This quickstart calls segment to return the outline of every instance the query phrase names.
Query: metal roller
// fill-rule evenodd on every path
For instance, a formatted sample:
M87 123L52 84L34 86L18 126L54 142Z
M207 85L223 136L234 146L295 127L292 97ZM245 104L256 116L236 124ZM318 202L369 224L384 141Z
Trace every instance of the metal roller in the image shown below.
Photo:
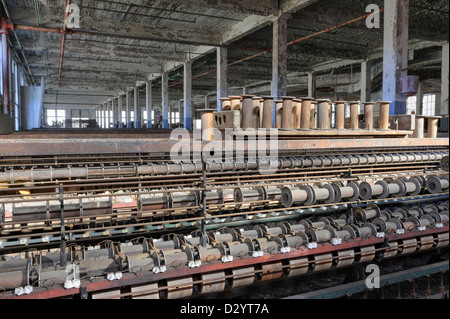
M302 204L306 206L312 205L315 201L315 193L312 187L308 185L305 185L300 187L286 187L282 189L281 199L282 203L285 208L289 208L296 204Z
M303 232L298 232L294 235L286 235L282 234L278 235L283 242L285 242L286 247L289 247L293 249L299 249L303 246L304 246L308 243L308 239L307 235Z
M283 273L283 267L281 262L274 262L272 263L262 264L261 275L260 280L263 281L269 281L278 279L282 277Z
M138 210L143 211L149 210L164 209L169 208L169 197L165 194L155 196L143 194L144 195L139 195L138 200Z
M211 246L207 247L198 246L198 249L200 257L201 262L204 263L204 262L211 263L219 261L225 256L227 255L223 246L223 244L219 244L214 247Z
M155 265L155 264L151 255L146 253L145 254L129 255L126 256L126 262L127 268L130 272L134 272L134 273L143 271L148 270L146 271L151 271Z
M335 193L334 188L330 185L326 184L319 188L313 187L314 195L316 201L323 202L327 204L332 203L335 201Z
M429 235L431 236L423 236L419 238L419 247L418 251L425 251L431 249L435 244L434 238L433 235Z
M192 296L193 292L193 278L191 276L187 277L174 279L168 279L167 282L167 289L166 293L167 299L177 299L184 298Z
M287 277L294 277L306 274L308 272L309 266L308 259L307 257L303 257L301 258L291 259L288 261L289 265Z
M7 271L4 271L5 268L0 272L0 287L6 290L11 290L20 287L29 286L29 277L30 267L31 267L30 263L25 263L21 268L15 267ZM5 262L1 262L0 264L3 263Z
M449 184L448 175L444 178L440 178L436 176L430 176L426 181L426 187L428 191L432 194L435 194L440 193L445 191L449 189Z
M224 291L226 282L225 277L225 273L223 272L214 272L216 273L201 274L201 280L203 281L201 285L201 293L203 294L216 293Z
M261 251L268 254L276 254L280 252L279 249L280 249L279 244L275 241L268 240L267 238L262 238L258 239L253 239L253 240L255 251Z
M370 262L374 260L376 251L375 246L368 246L366 247L361 247L359 253L355 259L355 262L358 263L366 263Z
M348 249L350 250L343 250L337 251L336 264L336 268L339 268L349 266L353 264L355 259L355 253L353 249Z
M189 261L188 256L183 250L165 250L164 252L165 260L165 264L167 268L172 268L179 269L184 267L187 266Z
M327 253L323 254L313 255L312 257L314 261L311 265L312 270L313 272L317 272L321 271L328 270L332 267L333 263L333 257L331 253Z
M399 253L399 245L397 241L392 241L394 242L389 242L388 246L384 252L383 254L383 258L386 259L392 258L396 257Z
M344 241L348 241L357 237L357 234L353 228L348 225L345 226L341 229L343 230L337 231L337 237L342 239Z
M288 233L288 229L287 228L284 224L281 223L276 227L269 228L264 225L259 226L262 230L265 235L266 233L266 236L275 236L281 234L286 234Z
M232 277L231 288L234 288L247 286L252 285L255 281L255 270L253 266L252 267L248 267L236 269L231 269Z
M240 234L242 237L249 238L261 238L264 236L261 229L259 227L252 230L243 230L237 229L236 232Z
M247 238L242 242L224 242L223 244L225 248L225 249L228 253L228 255L239 258L251 257L253 252L255 251L252 240Z
M404 255L414 253L418 248L418 244L417 239L413 238L411 239L407 239L403 240L403 247L404 248L400 249L400 255Z
M337 234L333 227L326 225L323 230L317 230L313 228L309 228L304 232L308 235L309 242L315 242L320 243L330 241L334 238L337 238Z
M418 206L415 206L409 209L409 215L414 217L419 218L424 215L424 212L422 208Z
M399 229L402 229L403 227L402 223L399 220L395 219L390 219L387 221L382 220L384 219L378 218L371 223L376 227L378 233L384 233L391 234L395 232Z
M121 299L120 295L121 293L120 289L113 289L109 290L101 292L92 292L91 295L92 299Z
M178 249L182 246L181 245L179 238L176 236L174 236L171 240L163 241L152 240L151 243L151 244L155 249L166 250L171 250Z
M198 195L194 192L195 193L183 192L176 192L178 193L173 193L171 197L171 207L169 208L173 208L186 207L195 206L199 205L199 199Z
M384 181L378 181L374 184L370 184L366 182L359 183L360 198L364 200L369 200L373 198L373 197L381 199L387 198L389 195L389 191L388 184Z
M375 236L377 233L377 231L374 225L370 223L366 223L362 226L364 227L357 227L353 225L349 225L356 231L357 235L357 237L359 237L363 239L369 238L371 236Z
M445 247L449 245L449 234L450 233L447 232L443 233L437 234L437 241L436 248Z
M239 203L252 202L265 200L265 191L263 187L256 187L253 189L246 189L236 188L234 191L234 202ZM242 205L236 205L239 207Z
M334 183L330 186L332 186L335 192L335 202L339 202L343 200L346 201L356 201L359 197L359 187L356 183L352 182L348 182L346 186L342 186L338 183Z
M358 220L364 223L371 219L378 218L381 216L381 211L379 207L377 205L373 204L369 204L365 209L358 207L354 209L353 213L357 220Z
M396 219L402 220L406 219L410 215L408 210L403 208L398 208L394 210L394 212L390 215L394 218L398 218Z
M83 259L86 260L90 260L95 261L109 259L113 259L115 255L114 253L114 249L111 247L107 248L101 249L87 249L83 251Z
M131 293L136 294L138 294L136 296L132 296L132 299L160 299L160 296L158 288L158 283L153 283L149 284L139 285L134 285L130 287Z
M447 172L449 172L449 156L447 155L442 158L440 163L441 169Z

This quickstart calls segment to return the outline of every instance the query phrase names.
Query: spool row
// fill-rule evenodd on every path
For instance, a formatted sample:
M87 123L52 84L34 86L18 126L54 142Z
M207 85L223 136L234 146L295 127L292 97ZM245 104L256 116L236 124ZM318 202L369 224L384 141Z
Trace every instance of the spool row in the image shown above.
M340 244L357 239L367 239L391 234L394 227L398 230L402 229L406 232L428 228L438 228L448 224L449 214L448 203L427 208L428 213L420 215L416 206L406 211L406 215L402 215L399 209L393 212L381 211L378 207L368 206L364 213L374 221L349 224L344 216L336 218L329 217L316 220L304 220L297 224L281 223L274 227L256 226L252 229L233 229L225 228L218 232L208 232L206 248L201 246L201 233L195 232L188 236L173 234L160 239L141 238L129 243L105 243L103 247L91 247L83 249L73 247L67 250L67 264L77 271L75 278L87 279L97 277L106 277L110 280L120 279L123 273L145 274L150 272L159 273L186 268L197 268L204 264L227 263L237 259L254 258L254 265L215 273L198 273L203 283L197 286L197 293L208 293L224 291L225 286L232 288L249 285L261 281L294 276L346 266L356 263L370 262L375 258L376 248L372 246L343 250L339 250ZM0 287L8 291L23 286L45 287L49 288L67 284L68 273L67 268L60 267L61 252L56 251L48 253L29 252L26 258L0 261ZM428 249L448 246L448 233L437 233L411 239L391 241L384 252L386 258ZM151 298L180 298L190 296L193 292L193 276L184 278L168 279L165 289L157 289L146 297ZM328 253L294 258L278 262L259 265L258 258L266 255L287 254L295 250L316 248L318 244L329 242L336 246L336 251ZM151 283L144 287L158 287L158 283ZM133 291L139 291L139 287L132 287ZM373 215L371 209L376 211Z

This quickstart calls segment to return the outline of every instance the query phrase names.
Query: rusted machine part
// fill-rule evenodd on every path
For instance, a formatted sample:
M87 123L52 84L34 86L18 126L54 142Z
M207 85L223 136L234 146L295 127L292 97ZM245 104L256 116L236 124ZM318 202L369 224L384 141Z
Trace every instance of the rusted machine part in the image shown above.
M309 241L310 242L321 243L331 241L331 239L336 238L338 237L336 232L332 226L326 225L323 230L317 230L313 228L307 228L305 232L308 237Z
M218 99L221 101L222 106L221 110L224 111L230 111L231 109L231 98L227 97L222 98Z
M261 269L260 282L275 280L281 278L283 274L283 266L281 262L271 262L273 263L262 264Z
M345 128L345 108L346 102L344 101L338 101L336 102L335 103L335 128L338 130L344 130Z
M228 256L222 243L219 244L217 244L214 246L215 247L211 246L204 247L200 245L198 247L199 252L200 260L203 263L212 263L216 262L221 261L223 257Z
M114 259L115 255L114 249L111 247L107 247L109 248L93 249L87 249L83 250L83 260L98 261L109 259Z
M432 194L436 194L448 190L449 186L449 184L448 175L443 178L439 178L438 176L432 176L427 178L426 183L426 187L428 191Z
M283 102L282 113L281 128L286 129L290 129L294 128L294 124L293 109L293 99L296 97L289 97L285 96L287 97L282 97Z
M281 100L276 100L274 101L275 105L275 128L279 129L282 128L282 117L283 105L283 101Z
M326 130L331 129L331 124L330 117L331 119L330 108L330 101L328 100L317 100L318 106L318 113L317 111L318 119L318 128L322 130Z
M202 274L201 273L200 278L202 281L200 294L204 294L217 293L225 290L226 281L225 278L225 273L223 272L215 272L213 273Z
M242 98L242 110L241 115L242 113L241 128L244 130L248 129L253 127L253 107L254 109L253 102L253 95L243 95Z
M419 218L424 215L424 212L422 208L418 206L414 206L409 209L409 215L414 217Z
M249 267L235 269L232 269L231 274L232 272L232 277L231 288L235 288L248 286L253 284L254 283L256 279L254 266Z
M254 251L261 251L265 254L276 254L280 252L280 248L278 243L274 241L270 240L266 238L261 238L257 239L252 240L254 248Z
M315 129L316 127L316 122L317 110L318 102L316 101L312 101L311 104L310 121L310 127L311 129Z
M356 130L360 129L359 120L359 102L350 102L350 129L352 130Z
M253 97L253 101L252 118L252 128L257 129L259 129L261 126L262 117L261 106L261 102L262 97Z
M380 110L379 125L379 129L382 130L389 130L389 114L390 104L393 102L387 101L381 101L380 104Z
M201 124L202 136L202 140L207 141L213 141L214 139L214 112L217 110L209 109L205 109L203 110L199 110L200 113L201 111Z
M167 194L163 194L159 196L143 194L138 196L138 210L143 211L169 208L169 198Z
M0 261L0 287L6 290L9 290L29 285L29 276L31 264L31 259L29 258L20 260Z
M281 201L285 208L291 207L295 204L299 204L299 203L303 204L307 206L315 202L315 195L314 191L312 187L308 185L304 185L299 187L287 187L283 188L281 196Z
M293 101L294 105L293 109L294 123L294 128L299 129L301 128L301 122L302 104L302 100L300 99L294 99Z
M444 202L440 204L439 205L438 207L439 211L449 211L449 201L445 201L447 202Z
M289 231L290 232L294 234L297 234L299 232L304 232L309 226L310 225L305 226L304 224L293 224L285 223L285 225Z
M340 185L342 184L336 183L331 184L334 190L335 194L335 202L339 202L343 200L348 201L356 201L359 197L359 187L356 183L352 182L350 182L345 186Z
M449 211L442 211L440 212L431 212L426 215L428 215L434 219L435 223L447 225L449 222Z
M415 129L413 134L413 138L423 139L424 137L424 124L425 120L424 118L416 117L415 124Z
M240 96L231 96L229 97L231 100L231 110L234 111L234 110L241 111L242 109L242 97Z
M365 209L358 207L354 209L353 213L357 220L361 221L361 222L365 223L370 220L375 218L379 218L381 215L381 211L379 207L377 205L373 204L369 204Z
M304 97L306 98L302 98L302 106L301 113L300 128L303 129L310 129L311 127L310 123L311 113L311 107L313 98Z
M384 181L378 181L374 184L370 184L367 182L363 182L359 184L360 196L360 198L364 200L368 200L372 198L377 198L381 199L386 198L389 194L388 184Z
M241 242L224 242L221 244L225 247L224 248L227 253L227 255L232 256L236 258L244 258L251 257L253 252L255 251L253 240L252 240L248 238Z
M364 117L365 127L363 127L367 130L371 130L374 129L374 120L373 116L374 108L374 103L372 102L365 102L367 103L363 103L364 107Z
M271 129L273 126L273 115L274 101L274 97L265 96L264 98L263 96L264 101L263 103L262 124L262 128L267 129Z
M196 192L178 192L174 193L171 193L170 199L171 198L170 204L171 202L170 208L174 208L185 207L195 206L199 205L200 199L199 194L198 196Z

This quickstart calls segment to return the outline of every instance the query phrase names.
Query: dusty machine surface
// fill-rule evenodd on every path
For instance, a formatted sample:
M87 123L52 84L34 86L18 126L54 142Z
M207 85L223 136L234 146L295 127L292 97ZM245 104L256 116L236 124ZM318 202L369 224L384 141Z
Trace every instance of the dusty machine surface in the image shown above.
M16 133L0 138L0 298L164 299L248 296L252 288L274 283L342 274L353 278L347 283L332 286L314 296L339 297L368 290L357 284L368 265L402 266L406 262L417 261L417 268L409 269L406 278L411 279L448 271L449 217L448 136L423 136L423 132L415 132L415 118L410 118L404 130L390 122L382 105L378 120L369 104L362 126L356 114L345 120L339 101L335 103L335 117L330 118L330 101L317 101L316 108L310 99L296 100L288 97L279 103L275 113L264 111L265 105L274 105L273 99L243 96L237 104L224 108L223 112L205 111L202 115L204 133L208 127L224 134L203 134L203 141L196 132L188 132L188 140L180 140L166 131L143 130L125 134L118 131L66 132L50 133ZM209 160L199 155L211 154L211 141L221 144L223 154L232 145L232 157ZM271 137L265 135L273 122L277 128L277 154L269 153ZM190 157L175 162L171 156L174 148L191 150ZM305 298L309 296L293 294L282 297ZM399 277L394 274L389 280L394 284ZM261 143L250 143L252 135ZM228 115L231 126L223 125ZM238 150L244 154L242 158L235 156Z

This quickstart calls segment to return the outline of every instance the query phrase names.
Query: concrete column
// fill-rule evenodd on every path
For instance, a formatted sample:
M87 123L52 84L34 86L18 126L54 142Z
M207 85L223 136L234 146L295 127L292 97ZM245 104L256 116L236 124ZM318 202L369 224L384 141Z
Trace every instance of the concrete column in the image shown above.
M123 120L122 116L123 102L123 96L119 94L117 102L118 114L119 128L123 128Z
M365 61L361 63L361 77L360 81L361 87L361 95L360 99L362 103L371 101L371 62L369 61Z
M112 128L113 126L113 100L111 99L107 101L108 111L108 124L107 128Z
M420 82L418 87L418 91L416 95L416 114L421 115L423 115L423 105L424 87L424 83L422 82Z
M134 89L134 114L135 112L134 121L134 128L140 128L141 126L141 113L139 105L139 89L140 88L136 87Z
M192 130L193 126L192 113L192 61L186 61L184 64L184 113L183 120L184 128L188 130ZM180 121L181 119L181 112L180 114Z
M406 96L401 93L400 84L400 78L407 75L408 59L408 38L409 16L409 0L384 0L384 42L383 65L383 100L392 102L390 109L390 114L406 114Z
M448 42L443 45L442 57L442 61L441 92L441 103L439 115L448 115L449 113L449 44ZM447 121L442 121L445 122Z
M273 23L273 50L272 54L273 58L272 63L272 94L276 99L280 99L282 96L286 96L287 84L287 80L286 76L287 72L287 21L288 17L285 15L283 15L277 19Z
M118 119L118 115L117 110L118 112L117 105L117 98L113 97L115 98L112 98L112 114L113 112L112 121L112 127L114 128L118 127L116 126Z
M315 98L316 84L316 78L313 73L314 72L308 72L308 97L310 97Z
M152 101L152 83L151 81L147 81L146 84L146 101L147 121L147 128L152 128L152 112L153 108Z
M132 127L131 124L131 91L127 91L129 92L126 92L126 126L127 128L131 128Z
M222 111L220 98L228 97L227 84L227 48L218 47L217 50L217 107L218 111Z
M101 129L103 126L103 105L99 105L98 110L99 108L98 124Z
M162 111L163 123L162 128L165 129L169 129L169 104L168 83L168 72L164 72L162 75Z

